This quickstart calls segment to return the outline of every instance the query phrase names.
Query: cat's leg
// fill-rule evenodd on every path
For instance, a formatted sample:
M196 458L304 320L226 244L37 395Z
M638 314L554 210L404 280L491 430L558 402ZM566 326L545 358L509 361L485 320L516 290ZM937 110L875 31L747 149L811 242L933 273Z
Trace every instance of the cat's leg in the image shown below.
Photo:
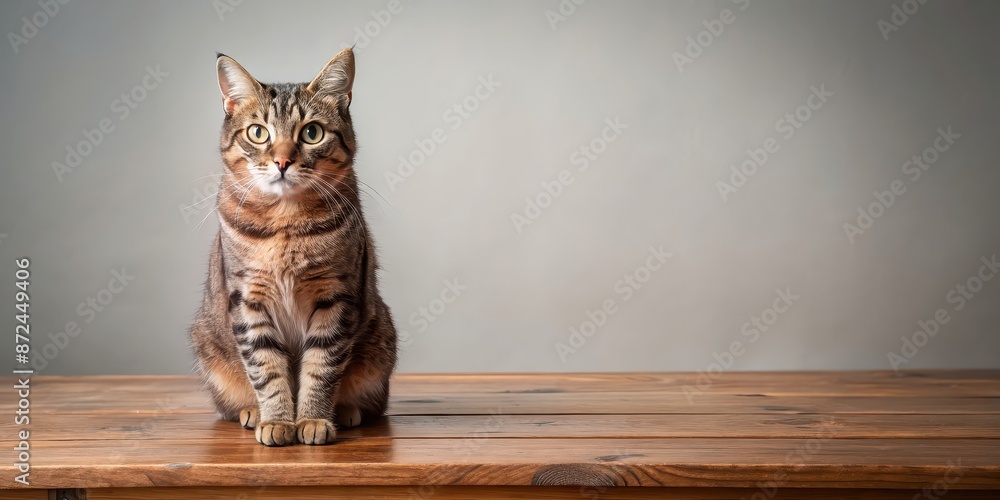
M357 357L357 361L353 361L346 370L336 404L336 420L338 427L347 428L358 426L363 422L369 422L383 415L388 405L388 393L390 372L376 362L362 357Z
M387 307L380 303L377 315L369 324L368 329L358 341L342 381L336 407L337 425L343 428L350 428L381 417L387 409L389 393L389 380L396 363L396 333Z
M335 411L334 402L339 391L343 373L353 348L353 329L357 322L358 311L352 301L332 299L319 302L312 314L305 340L300 361L296 427L298 441L304 444L319 445L332 443L336 435L334 423Z
M245 373L244 368L237 360L236 367L218 361L207 364L203 371L203 377L222 420L238 421L245 429L254 429L258 420L257 397Z
M263 298L248 294L232 312L232 330L248 377L257 398L255 437L262 444L269 446L283 446L295 443L294 409L292 388L291 357L278 332L272 316L265 308ZM245 426L254 422L252 406L240 412L240 419L247 418Z
M230 421L239 421L244 427L252 429L256 425L257 417L257 398L247 376L224 310L216 312L203 307L191 329L191 337L201 378L221 418Z

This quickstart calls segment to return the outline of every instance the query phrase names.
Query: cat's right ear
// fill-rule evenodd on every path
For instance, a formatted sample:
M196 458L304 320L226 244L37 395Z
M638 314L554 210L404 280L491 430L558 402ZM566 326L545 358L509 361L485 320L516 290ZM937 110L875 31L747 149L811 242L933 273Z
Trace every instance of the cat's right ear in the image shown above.
M238 105L249 99L254 99L262 88L261 84L254 78L238 63L233 59L219 52L217 59L217 69L219 86L223 97L223 103L226 114L231 116Z

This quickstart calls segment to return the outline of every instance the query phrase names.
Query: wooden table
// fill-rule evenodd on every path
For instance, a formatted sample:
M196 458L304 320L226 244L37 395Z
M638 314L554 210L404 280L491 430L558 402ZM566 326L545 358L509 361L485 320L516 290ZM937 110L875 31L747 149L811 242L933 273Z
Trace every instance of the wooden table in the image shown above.
M5 452L0 489L0 499L56 498L109 499L305 499L366 497L401 499L573 498L578 499L658 498L683 499L831 499L1000 498L1000 371L965 371L725 373L713 380L687 373L427 375L402 375L395 377L390 416L373 425L340 432L337 444L321 447L266 448L235 423L218 422L194 378L182 376L38 376L30 381L30 489L13 482L16 392L6 389L0 401L2 446Z

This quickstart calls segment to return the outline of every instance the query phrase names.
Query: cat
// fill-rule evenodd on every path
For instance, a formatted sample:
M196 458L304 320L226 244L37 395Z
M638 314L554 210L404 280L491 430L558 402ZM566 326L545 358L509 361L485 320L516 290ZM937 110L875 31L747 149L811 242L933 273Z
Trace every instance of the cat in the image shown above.
M269 446L330 444L335 439L337 427L352 427L384 415L388 404L389 380L397 360L397 336L391 315L377 288L375 249L361 210L358 181L353 166L356 142L349 111L355 72L354 52L349 48L334 56L309 84L261 84L233 59L220 53L216 63L224 111L220 150L225 166L216 203L221 226L212 246L202 305L189 332L199 374L221 417L254 430L257 442Z

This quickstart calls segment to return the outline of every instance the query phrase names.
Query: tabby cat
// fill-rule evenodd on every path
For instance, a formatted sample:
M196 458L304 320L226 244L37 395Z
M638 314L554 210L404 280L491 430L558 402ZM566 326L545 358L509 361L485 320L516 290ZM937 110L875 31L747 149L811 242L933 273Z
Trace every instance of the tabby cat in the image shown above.
M387 407L389 378L396 363L396 333L389 310L377 290L375 250L361 211L358 183L353 165L356 143L349 110L355 71L354 53L349 48L337 54L309 84L261 84L233 59L221 54L217 58L218 79L225 113L220 148L225 167L216 201L221 228L213 244L203 302L190 332L198 369L221 417L255 430L256 441L268 446L332 443L337 427L350 427L382 415Z

